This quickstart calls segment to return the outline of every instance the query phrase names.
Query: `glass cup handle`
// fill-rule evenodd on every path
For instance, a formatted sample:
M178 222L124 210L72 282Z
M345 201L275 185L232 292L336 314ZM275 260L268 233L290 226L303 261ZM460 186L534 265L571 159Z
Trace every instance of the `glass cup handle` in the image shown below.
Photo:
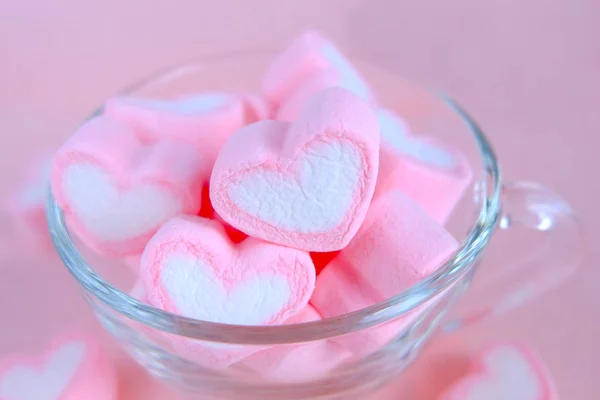
M472 290L468 289L464 303L467 308L458 310L443 327L444 331L451 332L486 319L504 314L561 283L575 271L581 262L584 251L583 240L579 225L569 205L556 194L536 183L528 182L516 182L503 185L501 202L502 206L498 229L493 235L481 263L477 268L484 268L475 274Z

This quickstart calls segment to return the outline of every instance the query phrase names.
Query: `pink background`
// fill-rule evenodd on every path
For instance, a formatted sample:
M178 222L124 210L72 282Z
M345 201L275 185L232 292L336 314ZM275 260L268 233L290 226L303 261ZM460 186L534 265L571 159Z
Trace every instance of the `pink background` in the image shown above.
M600 182L595 176L600 118L600 49L598 45L600 4L593 0L457 0L453 1L343 0L179 1L141 0L92 2L73 0L6 0L0 3L0 130L2 136L1 181L3 190L17 179L8 168L22 166L27 157L59 143L86 114L104 98L139 77L190 57L250 47L279 48L306 25L323 30L341 45L405 75L453 94L479 121L491 137L508 179L535 179L565 196L579 214L589 240L600 228L600 212L597 205ZM598 378L600 322L598 290L600 247L594 246L580 272L564 285L506 317L481 324L448 338L440 339L409 374L425 379L421 372L440 361L439 353L461 353L462 348L475 348L494 340L519 339L536 346L554 373L563 399L596 399L600 397ZM40 348L46 336L59 330L63 319L76 325L95 323L68 273L52 257L43 263L24 254L12 254L0 263L0 352ZM146 384L145 375L116 353L129 382L123 387L123 399L156 399L167 398L168 390ZM408 390L409 380L403 378L378 397L395 398L390 394Z

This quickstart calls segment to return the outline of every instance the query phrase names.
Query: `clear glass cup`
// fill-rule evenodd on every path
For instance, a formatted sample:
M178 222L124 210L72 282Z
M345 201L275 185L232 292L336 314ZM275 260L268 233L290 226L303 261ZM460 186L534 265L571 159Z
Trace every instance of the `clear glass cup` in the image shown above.
M91 253L70 236L61 211L50 193L48 207L48 224L57 250L64 263L81 286L85 296L104 326L138 362L154 376L202 399L361 399L402 372L417 355L432 333L442 330L452 330L489 316L503 313L564 279L577 265L581 255L579 230L569 206L556 195L534 183L506 183L502 181L498 161L488 140L472 118L448 97L425 89L390 72L355 58L355 64L373 86L382 104L400 113L415 133L425 133L461 149L472 165L475 175L474 183L457 207L446 226L461 242L460 248L430 277L388 300L346 315L308 323L279 326L235 326L190 319L159 310L128 295L135 277L122 260L103 259ZM209 90L257 91L263 72L275 53L247 52L201 60L176 67L131 86L125 93L166 99ZM248 365L243 360L222 370L207 366L181 349L180 343L203 343L208 346L236 346L242 349L276 350L286 358L277 374L267 374ZM469 286L487 249L516 256L498 268L488 270L477 299L460 312L448 312ZM364 344L364 353L350 355L335 365L309 361L316 347L351 339ZM394 332L384 347L370 347L369 336L383 329ZM297 367L304 362L311 364L309 369Z

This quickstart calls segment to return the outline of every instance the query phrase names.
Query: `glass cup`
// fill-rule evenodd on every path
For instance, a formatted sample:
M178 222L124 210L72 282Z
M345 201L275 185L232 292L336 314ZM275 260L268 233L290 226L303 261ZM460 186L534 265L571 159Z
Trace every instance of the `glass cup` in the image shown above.
M134 277L122 260L101 259L71 238L60 209L50 194L48 206L48 223L55 246L64 263L81 286L85 296L103 325L139 363L154 376L202 399L361 399L402 372L417 355L433 332L454 330L478 320L503 313L563 280L577 265L581 255L579 230L569 206L557 196L535 183L503 183L498 161L488 140L473 119L448 97L425 89L390 72L359 60L352 60L377 93L381 103L403 116L415 133L425 133L460 149L468 159L474 171L474 182L456 208L445 227L461 242L459 249L431 276L388 300L345 315L307 323L277 326L236 326L190 319L159 310L128 295ZM262 76L274 53L248 52L210 58L178 66L131 86L125 93L167 99L204 91L257 91ZM183 349L195 345L270 352L273 370L265 372L244 359L226 368L210 367ZM459 312L448 312L469 286L487 250L516 256L495 268L485 268L477 299ZM361 344L362 352L327 352L328 346L338 350L349 341ZM373 346L370 338L385 331L389 337L384 346Z

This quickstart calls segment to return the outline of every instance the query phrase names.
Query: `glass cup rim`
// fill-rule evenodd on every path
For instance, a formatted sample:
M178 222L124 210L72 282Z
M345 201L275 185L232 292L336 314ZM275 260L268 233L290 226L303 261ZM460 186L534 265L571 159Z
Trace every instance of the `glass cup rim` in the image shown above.
M103 279L92 270L73 242L66 227L62 211L49 190L47 206L48 227L55 247L63 262L80 285L108 307L133 320L158 330L194 339L223 343L249 345L288 344L326 339L364 329L387 322L421 305L439 294L466 274L488 243L496 225L500 210L501 174L497 158L486 135L475 121L458 103L445 94L435 91L430 91L458 115L475 140L484 169L484 178L476 187L481 206L477 220L458 248L447 261L430 276L391 298L359 310L338 316L311 322L291 325L258 326L234 325L197 320L164 311L135 299ZM176 66L137 82L121 92L124 94L168 75L185 66L212 63L220 59L213 56L193 61L184 65ZM229 55L229 57L256 56L255 53L243 52ZM102 112L101 106L89 118Z

